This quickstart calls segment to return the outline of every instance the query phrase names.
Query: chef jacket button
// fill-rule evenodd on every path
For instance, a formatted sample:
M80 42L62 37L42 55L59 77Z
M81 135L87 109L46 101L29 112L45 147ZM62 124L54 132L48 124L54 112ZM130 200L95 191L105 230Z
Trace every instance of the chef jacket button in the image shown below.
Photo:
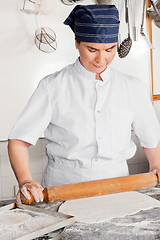
M96 156L95 161L98 161L98 157L97 158Z
M97 109L97 113L100 113L102 111L98 110Z

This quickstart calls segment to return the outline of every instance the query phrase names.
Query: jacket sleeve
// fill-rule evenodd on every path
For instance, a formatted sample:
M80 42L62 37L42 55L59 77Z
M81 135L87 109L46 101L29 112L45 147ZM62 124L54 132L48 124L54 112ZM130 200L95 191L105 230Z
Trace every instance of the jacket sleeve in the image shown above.
M136 113L135 118L133 124L133 128L135 135L139 138L141 146L145 147L146 148L154 148L157 146L160 139L160 125L149 96L148 92L146 88L142 82L141 81L138 87L138 96L136 100Z
M35 145L39 137L41 137L43 133L49 124L51 119L52 113L49 95L48 87L46 81L46 79L42 79L39 84L37 88L31 97L28 103L19 118L16 122L9 136L9 139L18 139L29 143L33 145Z

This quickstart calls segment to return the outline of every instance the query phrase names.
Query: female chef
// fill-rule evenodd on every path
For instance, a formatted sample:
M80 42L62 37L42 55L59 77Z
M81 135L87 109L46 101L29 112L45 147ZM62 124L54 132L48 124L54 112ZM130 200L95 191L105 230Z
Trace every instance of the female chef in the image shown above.
M113 5L77 5L63 24L69 25L75 34L75 45L79 53L79 57L76 62L42 79L23 112L13 128L9 137L9 145L8 145L10 161L19 184L19 190L16 200L20 202L20 192L24 194L27 199L29 190L32 194L37 202L42 201L42 193L43 187L48 186L75 183L85 181L124 176L129 175L126 160L134 156L136 147L131 138L131 130L138 137L150 164L150 171L160 175L160 127L151 103L142 82L136 78L122 73L109 67L116 53L118 37L119 24L118 9ZM30 145L34 145L43 132L45 133L46 145L46 153L48 157L48 163L42 181L42 186L33 180L29 168L28 149Z

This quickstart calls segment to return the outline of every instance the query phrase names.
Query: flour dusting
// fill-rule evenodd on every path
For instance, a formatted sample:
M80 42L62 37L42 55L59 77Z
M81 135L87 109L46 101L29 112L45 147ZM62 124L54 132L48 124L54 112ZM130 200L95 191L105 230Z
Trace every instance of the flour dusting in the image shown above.
M16 208L18 209L11 210L3 213L0 213L0 240L5 240L3 239L12 240L17 239L17 238L31 233L54 224L60 221L60 219L57 215L56 217L42 213L32 212L28 210L20 209Z

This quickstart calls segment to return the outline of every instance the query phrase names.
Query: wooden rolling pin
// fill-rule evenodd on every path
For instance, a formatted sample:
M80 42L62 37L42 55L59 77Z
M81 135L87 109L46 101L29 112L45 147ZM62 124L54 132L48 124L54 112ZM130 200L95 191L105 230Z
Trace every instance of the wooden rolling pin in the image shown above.
M43 197L44 201L49 202L67 200L82 198L96 196L105 195L109 194L122 192L136 190L144 188L147 188L156 186L158 182L158 177L151 172L152 173L148 173L132 175L123 177L114 178L99 180L84 182L73 184L69 184L57 186L46 187L43 191ZM21 201L25 204L31 204L35 203L33 196L30 193L30 200L27 200L22 194L21 197Z

